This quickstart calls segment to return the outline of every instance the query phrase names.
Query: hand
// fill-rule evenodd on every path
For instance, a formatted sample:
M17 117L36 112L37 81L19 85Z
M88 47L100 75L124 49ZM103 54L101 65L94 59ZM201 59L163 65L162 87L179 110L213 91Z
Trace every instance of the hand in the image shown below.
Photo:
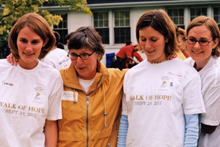
M172 54L166 58L168 59L166 60L172 60L172 59L177 57L177 54L175 53L173 54Z
M11 63L12 66L15 66L13 65L17 66L17 64L18 60L14 57L12 53L10 54L6 57L8 62Z

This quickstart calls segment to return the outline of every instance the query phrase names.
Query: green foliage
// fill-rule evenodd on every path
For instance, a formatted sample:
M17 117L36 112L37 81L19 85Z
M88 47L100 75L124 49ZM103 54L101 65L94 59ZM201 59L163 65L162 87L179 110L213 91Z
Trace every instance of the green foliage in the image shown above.
M46 2L55 4L61 6L59 7L65 6L69 6L70 9L73 9L77 11L81 11L88 15L92 15L92 14L89 8L84 5L87 4L87 0L0 0L0 7L3 9L2 13L0 8L0 58L2 58L2 54L4 53L5 49L5 44L7 44L7 39L9 31L11 30L13 21L16 20L25 14L31 12L37 13L44 17L47 21L50 26L57 25L58 25L62 18L60 15L56 15L50 14L47 10L43 10L39 11L38 7L43 7L43 3Z

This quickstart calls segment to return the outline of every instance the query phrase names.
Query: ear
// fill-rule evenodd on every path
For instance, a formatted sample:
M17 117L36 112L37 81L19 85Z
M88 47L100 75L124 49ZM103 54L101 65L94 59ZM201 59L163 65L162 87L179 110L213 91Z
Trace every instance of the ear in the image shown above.
M97 55L97 60L100 61L101 59L101 54L99 52Z
M216 48L219 43L219 38L215 38L217 39L213 40L214 45L213 43L213 49Z
M49 38L46 38L43 44L43 47L45 47L49 40Z
M165 43L168 43L169 40L166 36L165 39Z

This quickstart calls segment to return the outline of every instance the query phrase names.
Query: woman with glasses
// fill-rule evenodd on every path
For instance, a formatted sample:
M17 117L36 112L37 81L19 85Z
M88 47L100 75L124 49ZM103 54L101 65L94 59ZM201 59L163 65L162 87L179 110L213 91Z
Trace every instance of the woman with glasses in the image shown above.
M72 34L68 44L69 53L68 55L72 62L69 68L61 70L60 72L62 76L64 84L64 93L62 97L62 113L63 119L58 121L59 133L58 146L61 147L105 147L107 146L116 147L117 138L121 109L120 105L121 103L123 79L125 72L125 70L120 71L119 69L107 69L100 61L105 51L100 37L93 27L89 26L87 27L81 27L74 32Z
M201 114L201 133L199 141L199 147L215 147L219 146L220 130L220 71L220 59L218 58L220 55L219 47L220 47L219 43L220 35L218 26L212 18L204 16L199 16L190 22L186 30L187 34L187 48L188 52L191 57L185 61L193 66L198 72L200 74L202 87L202 93L206 109L206 114Z
M166 60L167 57L178 50L176 36L176 32L174 24L164 10L152 10L144 13L139 19L136 26L136 38L139 45L145 53L148 59L143 61L131 69L129 69L125 75L123 87L124 89L124 95L122 101L122 114L119 131L118 140L118 147L191 147L189 146L196 147L198 138L198 114L206 112L201 94L200 78L198 73L191 67L179 59Z

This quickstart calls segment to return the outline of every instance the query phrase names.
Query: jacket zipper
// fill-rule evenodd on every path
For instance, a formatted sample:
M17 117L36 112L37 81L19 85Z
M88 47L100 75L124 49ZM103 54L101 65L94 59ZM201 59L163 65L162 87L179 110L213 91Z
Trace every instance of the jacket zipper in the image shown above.
M87 145L86 146L88 147L89 140L88 127L88 114L89 100L89 96L86 96L87 100L87 105L86 103L87 107L87 113L86 124L87 138Z
M87 112L86 125L87 138L87 142L86 147L88 147L89 138L88 129L88 114L89 100L89 95L90 95L96 91L99 84L103 76L104 75L102 75L98 83L97 84L96 90L91 93L88 95L86 95L87 101L86 103L87 107ZM75 88L64 85L66 87L70 88L74 90L74 89L82 91L82 90ZM84 91L83 92L86 94Z

